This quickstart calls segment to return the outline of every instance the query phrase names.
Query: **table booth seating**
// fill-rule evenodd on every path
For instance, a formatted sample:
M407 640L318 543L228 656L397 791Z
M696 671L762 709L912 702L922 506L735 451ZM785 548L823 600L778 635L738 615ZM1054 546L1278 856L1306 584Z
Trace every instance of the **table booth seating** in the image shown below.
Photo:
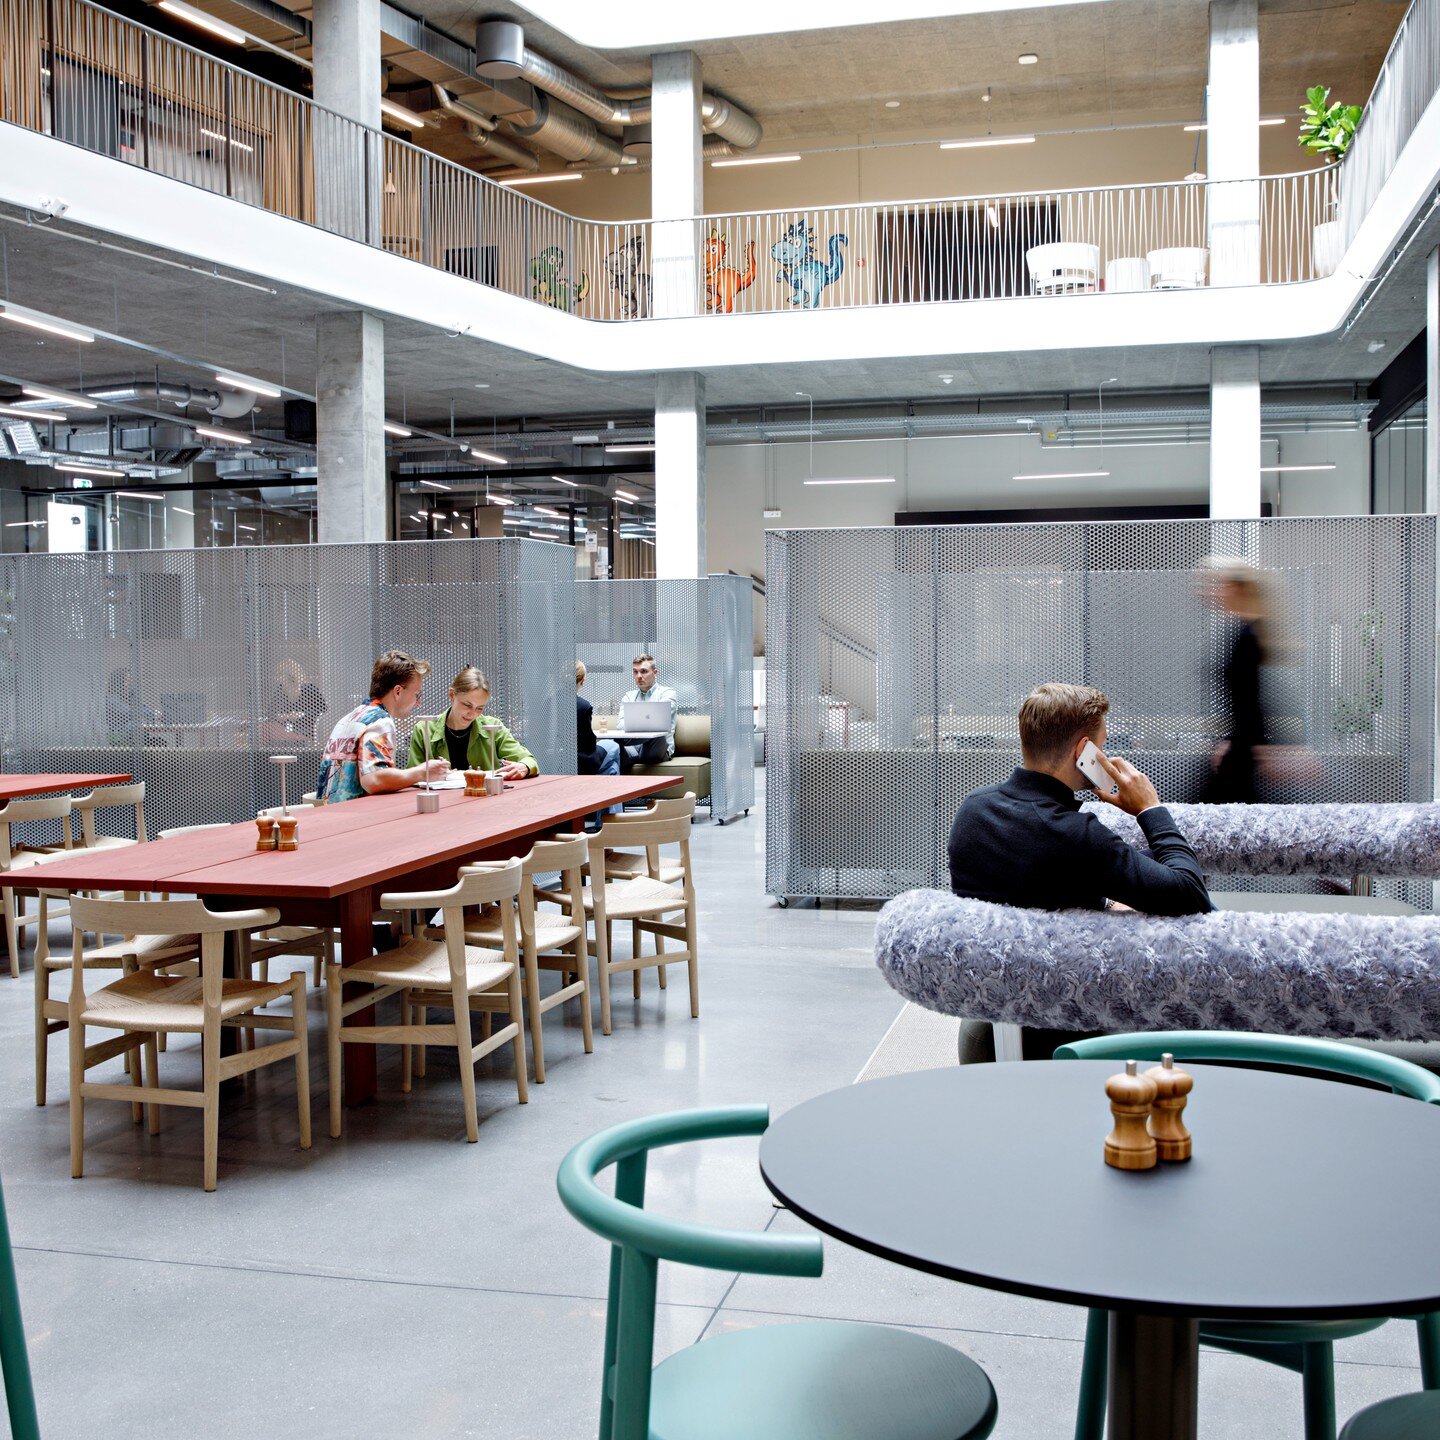
M711 796L711 716L681 714L676 716L674 755L659 764L636 767L634 773L644 775L671 775L676 777L675 784L658 793L658 798L675 799L690 795L707 802Z

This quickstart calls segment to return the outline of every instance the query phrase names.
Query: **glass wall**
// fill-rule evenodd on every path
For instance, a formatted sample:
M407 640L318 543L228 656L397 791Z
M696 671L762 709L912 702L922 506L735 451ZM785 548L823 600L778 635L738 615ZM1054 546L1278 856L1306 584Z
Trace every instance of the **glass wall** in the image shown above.
M1425 513L1426 417L1426 398L1422 395L1377 433L1372 438L1372 514Z

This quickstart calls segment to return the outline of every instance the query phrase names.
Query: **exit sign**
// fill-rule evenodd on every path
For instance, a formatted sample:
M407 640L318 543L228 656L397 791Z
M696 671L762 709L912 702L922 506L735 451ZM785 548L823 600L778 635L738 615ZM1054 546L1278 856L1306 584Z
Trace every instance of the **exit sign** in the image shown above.
M71 477L71 486L75 489L93 489L93 480L82 477Z

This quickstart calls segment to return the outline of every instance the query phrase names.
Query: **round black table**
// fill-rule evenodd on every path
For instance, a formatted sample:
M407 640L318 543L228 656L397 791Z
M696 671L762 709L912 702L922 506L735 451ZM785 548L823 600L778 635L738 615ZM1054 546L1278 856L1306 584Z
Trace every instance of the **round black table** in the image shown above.
M1112 1312L1110 1435L1131 1440L1191 1440L1195 1436L1198 1317L1286 1319L1381 1316L1440 1310L1440 1249L1431 1242L1435 1196L1440 1193L1440 1107L1357 1086L1277 1074L1198 1065L1186 1119L1195 1136L1192 1161L1126 1173L1103 1164L1102 1147L1111 1119L1103 1081L1123 1068L1114 1061L1059 1061L965 1066L909 1074L845 1087L795 1107L771 1125L759 1149L762 1174L776 1196L819 1230L891 1261L976 1285Z

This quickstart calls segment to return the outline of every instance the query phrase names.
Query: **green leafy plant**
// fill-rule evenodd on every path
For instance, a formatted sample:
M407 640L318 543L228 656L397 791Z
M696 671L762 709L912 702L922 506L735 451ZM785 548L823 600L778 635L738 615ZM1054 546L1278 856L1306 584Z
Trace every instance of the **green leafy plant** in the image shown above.
M1342 692L1333 701L1333 720L1335 733L1340 736L1363 735L1373 732L1374 723L1384 704L1385 659L1380 635L1384 622L1383 611L1371 608L1360 615L1357 626L1366 662L1361 685L1357 690Z
M1352 140L1363 112L1363 107L1339 102L1330 103L1329 87L1315 86L1306 91L1306 103L1302 108L1302 122L1298 137L1299 146L1329 159L1344 156Z

